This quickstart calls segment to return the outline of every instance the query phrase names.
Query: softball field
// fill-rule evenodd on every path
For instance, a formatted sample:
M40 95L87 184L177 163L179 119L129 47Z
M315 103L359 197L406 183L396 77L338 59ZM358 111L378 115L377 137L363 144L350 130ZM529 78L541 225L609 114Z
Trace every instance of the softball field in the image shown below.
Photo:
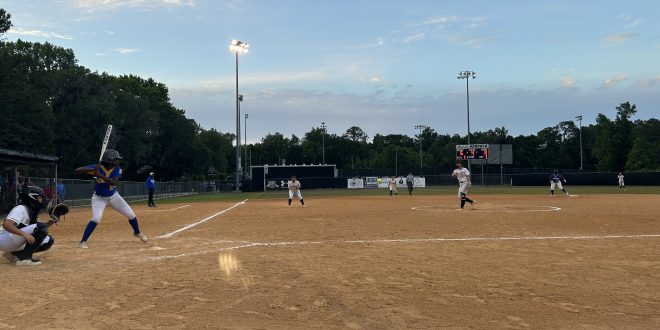
M208 198L162 201L156 209L146 208L146 201L133 205L142 229L151 239L146 245L133 237L129 223L109 207L89 242L89 250L76 247L91 212L88 207L74 208L64 221L50 230L56 241L52 249L36 256L44 262L38 267L16 267L1 259L0 272L5 282L33 280L31 285L3 287L1 329L292 329L315 328L382 329L386 328L451 329L659 329L660 321L660 194L580 194L573 197L544 194L472 194L477 206L460 211L455 193L426 191L409 197L405 191L394 197L347 191L329 194L304 190L305 208L295 199L289 209L285 192L258 194L229 193L214 201Z

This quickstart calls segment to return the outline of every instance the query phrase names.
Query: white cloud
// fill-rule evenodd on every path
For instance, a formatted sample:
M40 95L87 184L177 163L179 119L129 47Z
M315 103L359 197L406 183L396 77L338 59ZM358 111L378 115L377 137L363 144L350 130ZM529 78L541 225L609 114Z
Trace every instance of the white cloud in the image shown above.
M640 19L635 19L635 20L625 26L626 28L630 28L640 25L643 21Z
M403 41L403 43L415 42L430 38L437 38L446 42L453 44L475 48L479 48L496 40L495 36L486 34L478 35L478 30L482 28L488 23L486 17L462 18L455 16L438 16L423 21L409 24L405 28L413 29Z
M119 53L124 54L128 54L133 53L140 52L143 50L139 48L115 48L114 50Z
M565 88L568 88L573 87L576 85L576 81L574 78L567 76L568 77L563 77L561 80L561 86Z
M74 40L70 35L64 35L53 32L50 32L38 30L26 30L19 28L13 28L6 32L9 34L14 34L24 36L39 37L49 39L55 38L57 39Z
M412 34L405 38L403 42L406 43L423 40L425 38L426 34L425 32L420 32L418 33Z
M643 87L647 87L654 86L658 83L660 83L660 75L650 78L641 79L639 82L639 85Z
M630 40L636 37L638 35L635 33L625 32L627 33L618 33L605 36L603 39L604 42L612 44L621 44Z
M625 75L619 75L612 78L608 79L604 81L604 87L613 87L619 83L628 79L629 78Z
M371 76L368 80L369 83L373 83L376 84L381 82L382 81L380 77L374 76L372 78Z
M72 0L73 6L91 11L102 10L111 10L124 7L137 8L154 8L166 6L194 6L196 2L195 0Z

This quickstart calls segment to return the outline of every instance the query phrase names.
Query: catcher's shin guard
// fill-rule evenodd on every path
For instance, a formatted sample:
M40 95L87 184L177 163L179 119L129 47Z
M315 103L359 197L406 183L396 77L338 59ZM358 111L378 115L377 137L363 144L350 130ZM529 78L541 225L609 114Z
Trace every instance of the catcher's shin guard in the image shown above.
M34 253L37 253L45 251L49 249L53 246L54 242L54 238L51 236L49 235L47 236L48 242L45 243L40 245L36 250ZM44 240L46 240L45 238Z

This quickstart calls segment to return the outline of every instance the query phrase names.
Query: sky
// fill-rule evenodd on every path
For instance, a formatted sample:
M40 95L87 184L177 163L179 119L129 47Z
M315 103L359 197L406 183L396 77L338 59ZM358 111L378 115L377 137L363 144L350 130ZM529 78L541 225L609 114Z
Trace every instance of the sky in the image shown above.
M628 101L637 105L636 119L660 118L660 1L562 0L543 1L501 0L461 1L425 0L296 0L0 0L0 6L12 15L13 28L4 36L8 40L45 41L73 50L80 64L92 70L117 75L130 74L151 78L168 86L172 103L206 129L236 133L236 56L228 48L233 38L250 44L249 52L238 56L239 93L243 95L240 120L244 140L252 144L272 132L303 138L305 133L325 123L328 134L342 135L351 125L361 127L371 138L376 134L419 134L416 125L426 125L441 134L467 134L467 94L469 90L470 132L505 127L511 136L535 134L542 129L583 115L582 125L594 124L598 112L614 118L618 104ZM457 79L459 71L476 71L476 79Z

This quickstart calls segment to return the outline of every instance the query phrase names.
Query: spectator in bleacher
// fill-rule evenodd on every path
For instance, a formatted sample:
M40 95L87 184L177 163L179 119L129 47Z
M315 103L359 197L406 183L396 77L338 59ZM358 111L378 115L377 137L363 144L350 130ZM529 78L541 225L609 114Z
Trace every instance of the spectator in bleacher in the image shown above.
M65 198L65 187L62 181L60 180L58 180L58 182L56 186L57 198L57 203L61 203Z

